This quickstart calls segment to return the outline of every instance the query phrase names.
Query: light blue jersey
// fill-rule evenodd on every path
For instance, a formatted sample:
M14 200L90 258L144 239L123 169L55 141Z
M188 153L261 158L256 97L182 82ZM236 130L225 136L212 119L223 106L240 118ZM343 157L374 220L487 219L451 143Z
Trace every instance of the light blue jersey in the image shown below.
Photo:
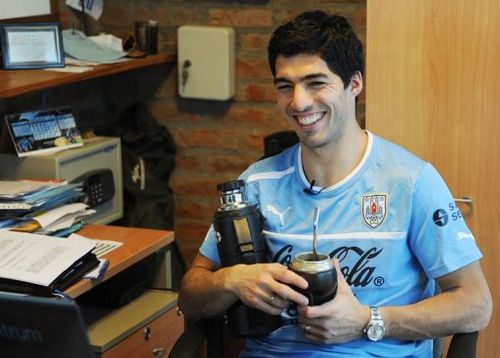
M288 265L297 253L311 251L313 214L314 207L320 207L318 230L318 251L338 258L344 276L360 303L372 306L394 306L415 303L433 295L435 287L433 279L454 271L481 258L481 254L474 239L442 178L432 166L400 147L368 132L369 137L367 150L362 160L352 173L336 185L326 188L313 188L318 195L305 194L304 189L310 186L302 169L300 145L296 145L277 155L254 163L240 177L246 181L246 191L249 201L258 204L263 219L264 233L272 261ZM376 343L361 339L342 344L319 344L304 338L301 327L293 326L296 311L292 308L283 313L284 322L292 322L259 339L248 339L242 357L362 357L366 356L385 357L432 357L432 341L406 341L386 339ZM216 263L220 264L214 233L211 227L200 249L201 254Z

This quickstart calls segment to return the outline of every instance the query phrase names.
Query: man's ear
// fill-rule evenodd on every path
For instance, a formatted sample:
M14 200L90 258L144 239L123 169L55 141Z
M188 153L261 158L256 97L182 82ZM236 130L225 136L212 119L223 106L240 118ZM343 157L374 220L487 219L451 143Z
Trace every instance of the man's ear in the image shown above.
M351 90L352 93L356 96L360 94L363 88L363 78L361 72L357 71L356 71L354 75L351 77L349 86Z

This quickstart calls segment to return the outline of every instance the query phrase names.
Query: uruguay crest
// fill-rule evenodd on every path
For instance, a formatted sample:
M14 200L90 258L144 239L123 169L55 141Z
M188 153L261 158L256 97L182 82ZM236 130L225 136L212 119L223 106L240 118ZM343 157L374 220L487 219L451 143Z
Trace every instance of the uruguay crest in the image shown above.
M369 195L364 195L362 198L362 215L364 220L370 227L375 228L379 226L384 220L386 216L387 206L387 194L373 194Z

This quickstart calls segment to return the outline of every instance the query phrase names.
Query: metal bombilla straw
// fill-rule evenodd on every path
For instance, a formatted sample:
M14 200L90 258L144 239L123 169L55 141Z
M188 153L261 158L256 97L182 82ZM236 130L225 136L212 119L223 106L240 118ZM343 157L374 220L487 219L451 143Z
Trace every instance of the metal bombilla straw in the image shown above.
M312 253L312 259L316 261L319 260L319 256L317 252L317 230L320 210L318 206L314 208L313 221L313 232Z

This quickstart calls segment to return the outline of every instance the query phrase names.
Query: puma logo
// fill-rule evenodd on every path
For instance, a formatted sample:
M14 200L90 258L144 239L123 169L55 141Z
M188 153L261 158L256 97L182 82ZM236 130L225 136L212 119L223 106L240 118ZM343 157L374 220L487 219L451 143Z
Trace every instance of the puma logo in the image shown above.
M278 216L279 220L280 220L281 226L283 226L285 225L284 220L284 215L292 208L290 207L289 207L283 212L282 213L277 209L273 206L269 204L269 205L266 206L265 211L267 211L277 216Z

